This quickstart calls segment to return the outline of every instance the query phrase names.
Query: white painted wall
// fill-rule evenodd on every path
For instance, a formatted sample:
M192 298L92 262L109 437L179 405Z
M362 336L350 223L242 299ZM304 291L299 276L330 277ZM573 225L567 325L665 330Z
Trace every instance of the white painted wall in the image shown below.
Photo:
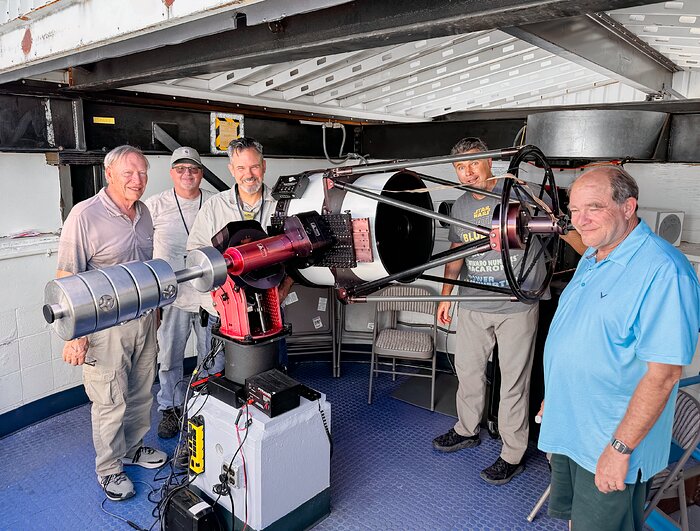
M636 180L640 190L639 203L640 207L653 207L679 210L685 212L683 229L681 238L683 242L700 243L700 167L695 164L673 163L628 163L623 166ZM566 187L570 185L572 181L586 169L555 171L555 180L559 186ZM529 168L534 181L542 173L535 168Z
M31 229L49 233L55 232L61 225L59 202L60 193L57 167L47 165L43 154L22 154L0 153L0 286L0 398L0 413L77 384L81 373L60 361L62 345L43 320L41 313L44 285L54 277L56 266L55 253L59 237L53 235L13 240L4 237L10 234Z
M53 232L62 226L59 207L60 191L57 167L47 165L44 154L22 154L0 153L0 220L0 237L29 229L35 229L41 232Z

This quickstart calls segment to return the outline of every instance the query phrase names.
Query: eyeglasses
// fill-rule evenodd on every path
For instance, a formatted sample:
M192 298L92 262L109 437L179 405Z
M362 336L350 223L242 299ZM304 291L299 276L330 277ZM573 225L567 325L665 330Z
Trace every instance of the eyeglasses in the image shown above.
M183 175L187 173L194 175L198 175L202 172L202 168L198 167L190 166L174 166L173 168L178 175Z

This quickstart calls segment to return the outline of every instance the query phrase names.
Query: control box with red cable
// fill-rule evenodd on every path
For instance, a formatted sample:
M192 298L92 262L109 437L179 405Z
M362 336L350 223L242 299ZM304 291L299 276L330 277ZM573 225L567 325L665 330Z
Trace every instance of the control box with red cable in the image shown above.
M277 369L272 369L246 379L245 385L248 402L271 418L291 410L299 406L300 402L299 388L301 384Z

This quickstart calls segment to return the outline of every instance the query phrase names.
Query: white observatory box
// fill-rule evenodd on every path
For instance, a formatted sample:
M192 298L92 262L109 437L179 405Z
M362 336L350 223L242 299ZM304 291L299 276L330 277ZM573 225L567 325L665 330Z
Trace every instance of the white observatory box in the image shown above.
M640 207L637 213L639 218L644 220L653 232L676 246L680 246L684 216L684 212L658 208L644 207Z

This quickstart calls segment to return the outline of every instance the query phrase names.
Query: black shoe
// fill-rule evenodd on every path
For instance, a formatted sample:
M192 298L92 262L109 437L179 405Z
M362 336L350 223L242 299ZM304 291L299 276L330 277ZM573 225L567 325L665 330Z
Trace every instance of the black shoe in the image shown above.
M454 452L462 449L473 448L479 445L481 441L478 434L469 437L461 436L452 428L446 433L433 439L433 445L435 449L444 452Z
M183 441L180 446L177 447L173 458L173 464L175 468L181 470L185 470L189 469L190 459L188 446L186 441Z
M524 470L524 466L522 462L517 464L511 464L505 461L499 456L495 463L485 469L480 473L480 477L489 484L496 485L502 485L509 482L514 476L520 473Z
M179 431L180 427L181 408L178 407L174 408L169 408L163 411L162 418L158 425L158 435L160 438L167 439L175 437Z

